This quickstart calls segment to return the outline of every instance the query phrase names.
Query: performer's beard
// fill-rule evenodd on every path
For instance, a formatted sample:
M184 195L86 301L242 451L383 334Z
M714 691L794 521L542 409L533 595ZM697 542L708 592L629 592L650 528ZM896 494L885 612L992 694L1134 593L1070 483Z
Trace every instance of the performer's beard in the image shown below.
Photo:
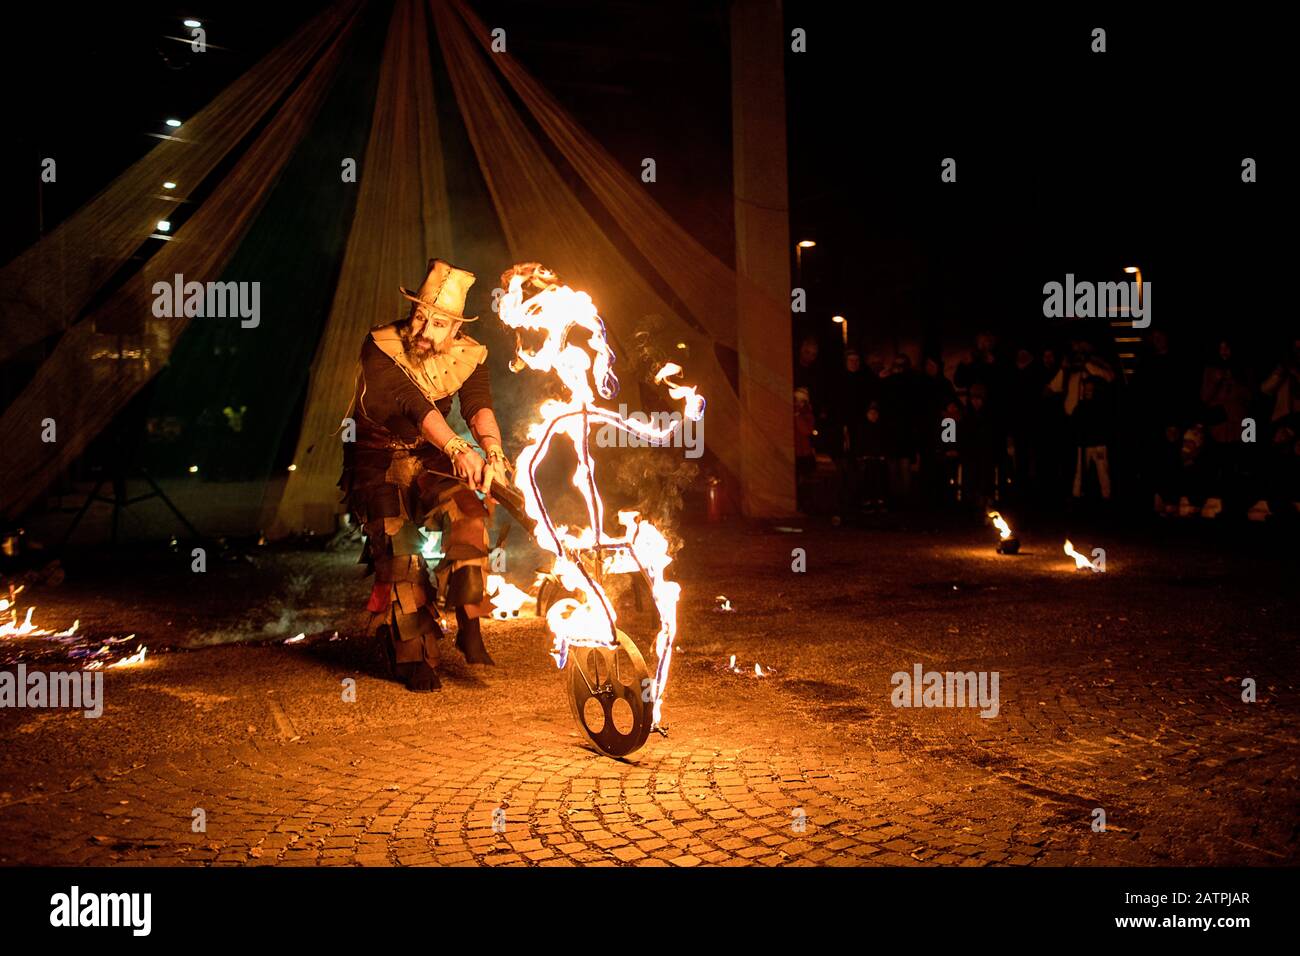
M400 332L406 354L413 362L420 363L427 359L439 350L438 345L432 340L422 335L412 334L410 322L402 327Z

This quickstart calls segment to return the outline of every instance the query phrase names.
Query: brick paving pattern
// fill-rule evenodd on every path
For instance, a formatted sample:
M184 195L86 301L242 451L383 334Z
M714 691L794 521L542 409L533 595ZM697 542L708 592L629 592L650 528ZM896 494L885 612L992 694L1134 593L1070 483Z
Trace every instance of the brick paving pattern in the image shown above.
M5 864L648 866L1068 865L1293 864L1297 805L1293 645L1274 638L1283 595L1261 580L1257 593L1221 593L1161 633L1168 581L1072 578L1051 564L986 562L972 573L967 555L938 556L924 583L897 569L868 584L869 600L853 598L815 618L800 614L790 584L707 580L685 624L667 711L670 732L624 762L580 746L537 620L490 625L487 639L501 666L486 673L454 665L441 695L419 695L311 650L230 647L158 657L146 668L112 674L106 717L90 722L77 714L5 715L0 854ZM1001 711L989 721L969 709L896 709L889 702L889 675L919 662L939 670L1001 670ZM1049 606L1030 606L1014 589L1017 574L1050 574ZM729 650L774 672L762 680L730 673L722 666ZM726 587L737 596L737 614L713 617L708 598ZM335 689L342 673L357 673L358 704L339 704ZM1259 676L1261 702L1240 702L1240 677ZM820 587L841 573L834 564L796 587ZM1107 813L1104 834L1091 827L1098 807ZM207 817L203 833L190 826L195 807ZM1237 605L1251 602L1257 618L1238 616Z

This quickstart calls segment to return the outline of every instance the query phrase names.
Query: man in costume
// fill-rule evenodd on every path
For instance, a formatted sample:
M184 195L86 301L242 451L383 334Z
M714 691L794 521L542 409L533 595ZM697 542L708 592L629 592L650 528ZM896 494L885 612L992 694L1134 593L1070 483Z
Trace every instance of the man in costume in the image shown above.
M413 304L407 319L374 328L364 341L350 418L355 422L355 441L345 443L343 474L339 483L348 509L363 529L366 541L361 561L373 569L376 579L368 606L373 630L385 644L394 673L412 690L427 691L441 687L435 669L440 662L438 600L456 612L458 649L471 664L493 664L482 640L479 618L492 610L486 593L488 505L475 492L488 490L494 477L505 484L508 466L493 409L486 346L459 332L463 323L477 320L463 317L464 302L475 275L434 258L418 291L399 289ZM452 430L446 420L454 396L459 396L460 410L483 454ZM441 557L430 580L421 528L441 532Z

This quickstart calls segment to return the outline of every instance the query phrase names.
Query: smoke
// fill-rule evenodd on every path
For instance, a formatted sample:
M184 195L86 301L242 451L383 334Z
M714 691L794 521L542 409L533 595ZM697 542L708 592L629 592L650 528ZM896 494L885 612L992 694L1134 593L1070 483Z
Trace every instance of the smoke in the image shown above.
M698 476L698 465L682 457L680 449L647 447L610 449L598 466L603 488L612 488L615 493L605 493L606 504L614 511L625 509L635 510L658 527L668 540L670 551L676 552L682 543L677 526L684 502L683 492Z
M681 447L620 447L597 450L597 472L609 510L613 513L625 509L636 510L663 532L673 553L680 548L682 541L677 529L684 502L683 493L698 476L698 465L684 457ZM682 356L665 350L663 343L671 340L663 317L654 314L644 316L632 341L633 354L621 363L620 376L625 383L625 390L639 393L619 396L631 407L639 406L647 413L672 410L673 405L662 387L654 383L654 374L668 361L681 361Z
M313 589L313 578L311 573L291 573L280 585L279 593L252 612L247 612L231 627L208 627L198 636L186 642L187 647L201 647L235 643L279 641L299 633L314 633L323 627L330 615L329 609L316 608L307 600Z

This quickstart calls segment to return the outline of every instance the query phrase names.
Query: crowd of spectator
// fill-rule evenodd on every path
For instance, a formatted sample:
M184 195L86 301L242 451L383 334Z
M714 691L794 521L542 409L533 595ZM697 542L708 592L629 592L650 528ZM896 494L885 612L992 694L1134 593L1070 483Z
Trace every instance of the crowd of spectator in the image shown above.
M809 336L799 346L794 375L796 454L801 510L849 518L862 513L926 507L983 510L1006 502L1045 509L1111 509L1119 498L1164 516L1266 520L1278 515L1300 516L1300 336L1255 368L1240 358L1229 339L1218 340L1203 357L1173 344L1167 331L1153 329L1134 350L1135 365L1126 373L1112 345L1077 332L1057 348L1004 347L992 332L981 332L949 376L939 355L925 354L918 369L908 354L843 352L843 368L829 370L821 359L817 340Z

